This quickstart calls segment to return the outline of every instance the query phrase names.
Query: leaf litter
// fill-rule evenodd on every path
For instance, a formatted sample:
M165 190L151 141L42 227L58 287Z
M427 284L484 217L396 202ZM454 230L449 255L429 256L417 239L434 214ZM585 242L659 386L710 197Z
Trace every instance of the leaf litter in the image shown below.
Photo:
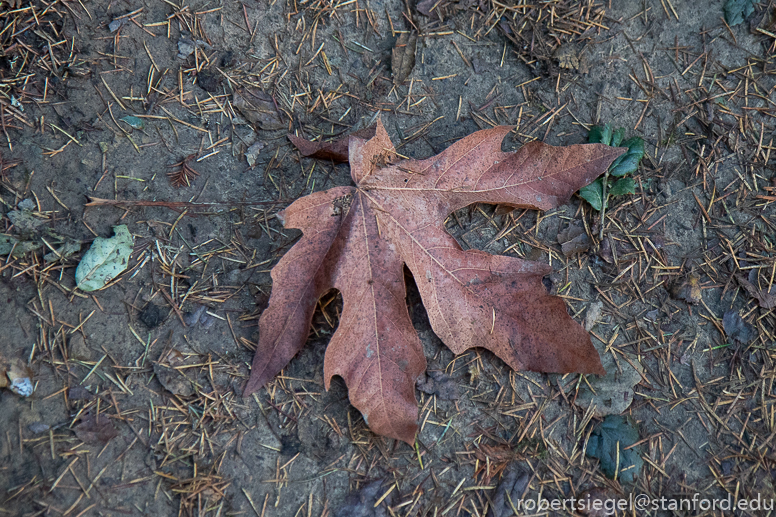
M153 370L163 387L173 394L185 397L192 396L195 392L195 386L194 381L189 378L186 373L186 366L198 363L196 355L188 353L183 354L186 350L171 349L165 354L153 366Z
M272 270L273 287L269 305L259 320L260 337L245 394L253 393L274 377L303 348L317 300L330 288L339 289L345 301L340 323L330 342L324 359L324 383L327 390L334 374L345 378L351 401L374 432L413 444L417 426L416 380L426 369L421 343L408 315L403 270L405 264L414 275L433 330L456 355L476 346L489 349L514 369L553 372L606 373L585 329L571 319L562 300L547 294L541 279L552 271L548 266L474 250L464 251L441 225L449 213L477 202L546 209L565 203L574 192L602 173L624 150L598 144L554 147L533 141L512 154L501 152L501 142L511 128L503 126L477 132L459 141L440 154L425 160L399 160L382 123L378 121L375 136L368 140L351 136L348 147L351 176L357 187L338 187L301 198L277 215L287 228L300 228L304 235Z
M359 489L348 494L343 504L338 510L336 514L339 517L390 517L387 508L392 501L391 494L386 497L381 497L386 491L381 480L376 480L365 484Z
M702 291L700 283L700 277L694 273L689 273L687 276L675 282L671 288L670 292L673 297L684 301L691 304L698 304L702 299Z
M351 136L358 138L367 140L373 138L375 134L376 126L372 125L331 141L323 142L312 142L292 134L288 135L289 140L294 144L303 156L324 160L328 160L337 163L344 163L348 161L348 144Z
M619 415L609 415L603 421L593 432L588 442L586 454L591 457L599 459L601 468L605 475L612 479L616 479L624 483L632 483L636 481L644 464L641 454L643 447L637 444L639 437L638 429L631 418Z
M250 87L251 88L244 88L234 92L232 100L232 104L240 113L247 120L259 129L272 131L287 128L287 124L284 123L273 99L273 97L259 89Z
M573 224L558 233L558 241L561 245L562 252L566 257L585 252L591 247L591 241L582 226L578 224Z
M516 463L512 463L505 471L491 498L492 503L487 517L509 517L515 514L517 507L527 492L531 478L531 474L523 469Z
M94 414L90 411L81 416L79 423L72 428L78 439L87 444L92 445L104 445L119 434L109 417L103 413Z
M744 345L748 344L754 335L755 334L754 329L751 325L743 320L739 312L734 310L729 310L724 313L722 320L724 330L729 339Z
M634 397L634 388L642 379L644 371L637 357L627 354L616 362L611 354L604 354L602 361L607 374L601 376L589 377L581 386L573 403L585 410L592 408L594 416L599 417L623 414L632 404Z
M742 275L736 273L735 277L739 283L751 297L755 298L760 306L765 309L773 309L776 305L776 286L773 286L768 289L759 288Z
M91 246L81 259L76 270L76 286L84 291L93 291L101 289L127 269L130 255L133 249L134 240L126 225L114 226L114 236L110 238L96 237Z
M394 85L401 85L410 75L415 65L415 58L417 42L417 34L413 31L405 31L399 35L393 48L391 54L391 67Z
M675 2L662 2L653 6L640 6L624 13L615 6L607 10L606 3L599 2L586 6L582 15L578 3L569 1L545 2L534 6L508 6L506 12L499 2L490 5L480 2L478 14L476 5L470 9L472 2L439 2L437 9L451 25L446 27L434 21L430 28L420 27L426 57L438 58L439 55L429 43L449 38L463 41L464 36L482 42L481 37L496 24L498 27L505 26L515 29L509 34L520 42L514 45L507 43L504 71L507 72L511 56L531 68L536 80L521 88L529 104L520 107L522 118L514 111L498 105L507 103L494 103L495 110L473 112L467 116L466 109L461 110L463 124L472 124L472 120L481 127L491 126L490 121L512 125L517 120L518 131L523 133L522 139L540 138L543 131L546 138L563 140L557 129L569 123L572 115L581 117L576 122L592 122L598 120L598 112L587 121L588 113L581 114L573 106L569 112L555 117L550 104L550 96L544 94L554 90L561 104L570 93L583 106L590 97L583 94L588 87L584 77L578 79L563 69L562 74L553 75L551 67L543 68L556 45L565 45L569 41L592 40L600 36L618 38L611 41L614 52L601 52L597 54L606 54L607 71L603 76L604 80L622 72L624 81L612 81L606 87L608 91L594 93L592 104L594 104L596 95L600 98L605 97L617 106L608 108L608 103L604 101L602 114L614 112L615 116L624 118L623 124L641 129L645 137L648 135L649 154L654 158L652 164L648 158L635 184L639 195L616 204L612 215L601 226L606 233L604 243L612 242L609 266L598 261L596 256L581 256L580 267L584 271L589 262L593 273L596 276L595 283L584 278L579 284L599 291L591 291L590 296L578 292L577 257L565 262L564 272L570 271L569 281L573 282L571 289L561 292L567 297L575 315L582 309L585 302L575 300L575 297L607 300L607 319L594 330L607 340L618 332L627 339L627 345L615 344L614 348L621 346L636 352L649 368L647 375L668 381L654 386L655 391L641 392L632 411L634 415L649 416L638 424L655 465L645 465L646 483L654 494L672 496L676 476L681 476L682 486L685 488L711 494L712 492L737 493L744 497L755 493L773 493L773 486L760 486L761 475L772 475L767 454L772 451L771 443L764 442L772 433L769 409L774 397L768 383L772 376L772 350L759 344L772 342L773 314L760 305L756 297L743 290L735 279L728 285L731 276L741 272L757 290L769 293L772 260L772 238L760 227L761 221L755 221L754 226L745 229L739 217L744 213L761 214L767 231L772 222L774 190L769 185L770 168L762 166L771 156L773 144L768 142L772 136L772 122L757 104L760 100L756 92L772 86L773 69L756 53L741 55L739 46L738 55L727 52L724 47L732 41L739 45L743 36L745 46L752 44L772 53L773 38L754 31L757 25L750 19L748 28L753 34L746 34L747 27L734 27L732 32L722 23L719 4L705 30L699 30L692 39L683 38L682 28L694 22L698 9L689 5ZM385 20L375 5L353 9L350 13L323 1L288 7L289 22L300 21L303 17L309 22L308 14L326 14L326 24L310 25L298 31L299 43L287 35L281 35L281 45L265 59L251 60L247 66L257 73L245 79L245 84L261 84L268 92L272 89L280 104L283 98L292 100L280 106L286 110L290 104L295 117L299 114L306 130L309 130L308 122L322 116L337 122L339 116L352 106L354 111L339 121L351 124L353 115L365 100L362 92L354 92L362 98L344 99L344 106L312 106L318 86L325 96L330 83L316 82L315 74L306 75L314 69L325 72L322 65L326 54L331 58L334 77L343 70L333 60L343 58L337 55L330 42L310 66L301 66L318 47L318 41L328 38L323 29L340 29L336 22L351 18L356 25L366 20L385 35ZM89 16L79 12L78 4L72 4L72 10L81 16L78 21L79 34L75 34L74 46L67 44L52 45L48 52L29 55L29 59L23 59L33 28L51 42L65 40L68 29L62 34L56 21L52 25L43 19L55 17L60 9L62 16L68 19L73 11L63 9L63 3L46 4L46 9L41 13L40 4L32 3L24 6L24 11L6 14L10 22L20 29L9 32L4 46L7 49L9 65L14 68L13 76L8 76L6 86L11 88L10 103L5 104L4 122L12 121L8 128L15 149L18 135L22 135L21 144L27 131L13 128L15 125L24 129L24 115L34 113L36 127L39 114L46 114L46 129L50 140L49 121L61 125L53 110L59 111L56 101L38 105L35 99L26 94L31 91L45 92L44 74L49 81L48 98L59 100L57 94L66 90L68 77L78 77L78 63L86 53L79 36L89 34ZM459 420L454 421L444 439L448 442L428 451L420 446L424 466L433 458L431 467L434 476L423 484L423 478L413 478L413 469L396 473L397 489L392 494L400 493L409 499L401 499L403 506L393 507L395 515L420 515L446 512L446 515L480 514L487 508L489 494L492 494L492 488L471 487L474 490L464 491L469 485L468 478L456 493L453 491L460 479L451 480L455 472L466 472L473 464L457 460L467 457L462 455L474 450L469 444L486 442L494 436L494 428L479 429L479 424L487 426L487 417L472 418L465 415L467 402L461 403L461 414L454 414ZM175 432L179 418L171 418L173 410L158 409L160 403L164 404L168 395L152 396L151 411L154 411L153 420L148 422L148 435L145 435L146 429L140 429L144 436L152 436L158 430L167 431L171 443L160 443L155 446L160 462L166 453L180 459L178 463L189 462L189 472L178 477L191 483L176 483L170 493L170 483L156 472L146 470L149 488L153 478L159 479L158 490L144 490L146 481L133 485L142 493L158 494L160 499L181 506L170 513L196 513L198 503L204 504L203 512L208 514L223 514L223 505L209 503L204 495L201 501L191 501L190 494L200 494L206 484L209 469L199 465L199 458L180 444L187 441L185 433ZM68 461L52 471L42 465L44 472L51 472L51 477L43 482L24 487L20 483L32 478L16 477L21 488L8 496L14 497L13 503L34 505L39 501L51 508L69 509L70 514L89 513L88 507L100 501L94 499L94 490L90 490L82 499L83 494L78 494L68 470L82 480L85 474L94 482L112 484L110 479L117 480L119 473L109 468L98 481L93 474L100 473L99 460L108 461L114 456L110 448L95 460L94 454L85 457L87 461L79 461L71 468ZM580 455L565 457L567 443L561 439L560 455L553 451L545 458L538 458L530 467L534 468L542 495L548 497L572 494L590 483L600 483L599 470L590 465L590 460L579 459ZM373 478L374 469L393 469L397 461L403 461L408 454L399 448L383 450L380 438L363 434L363 426L356 424L344 430L345 423L339 419L343 432L343 442L353 442L352 447L358 451L353 453L352 465L362 465L346 475L350 476L351 486L362 486ZM554 424L554 416L550 416L551 412L535 413L532 410L516 410L509 405L509 387L505 384L503 393L497 389L482 399L488 408L482 414L494 414L495 425L511 432L516 429L521 433L526 430L544 439L545 431L548 441L558 438L558 430L565 425L566 420L561 420L561 425ZM199 50L186 65L191 67L183 70L183 82L177 92L175 85L169 82L158 86L164 93L167 108L173 108L176 94L189 96L177 114L194 115L195 110L199 109L199 116L187 120L199 125L200 117L203 125L218 124L218 115L208 114L208 105L216 109L215 103L229 100L225 95L214 95L215 99L203 102L204 110L187 102L194 99L190 95L193 92L198 101L202 103L201 92L197 90L200 72L206 70L205 52ZM56 346L63 346L61 340L53 338L57 334L58 321L68 321L73 328L81 322L69 321L68 315L60 314L60 303L50 294L54 289L43 290L30 296L30 309L39 315L39 323L42 330L33 351L36 354L31 364L41 366L55 360L56 369L62 371L63 367L57 358L49 359L45 350L54 350ZM723 297L735 299L739 308L742 303L741 314L748 321L756 322L754 347L758 360L733 364L737 357L735 347L720 348L721 340L727 337L714 331L719 328L727 300L720 304L715 294L722 292ZM309 404L307 396L299 393L299 385L280 377L260 399L264 409L267 408L265 399L278 406L280 411L273 409L267 412L271 423L284 426L284 431L293 434L297 417L300 422L309 417L306 412L311 405L315 412L318 406ZM4 282L14 275L8 284L12 289L21 281L42 287L62 284L60 287L69 290L67 282L61 282L60 266L42 263L38 254L18 255L18 247L11 257L4 257ZM694 267L713 294L705 299L713 314L704 315L705 307L688 307L667 297L665 280L675 275L662 268ZM297 490L283 490L281 495L281 488L296 487L294 478L291 485L286 485L288 467L279 469L274 479L277 495L270 493L268 515L273 511L272 501L280 501L280 506L273 509L282 515L306 514L311 512L314 516L322 506L322 514L331 514L331 506L325 504L339 499L336 485L332 491L328 484L321 494L319 486L311 485L311 510L303 506L301 510L285 505ZM678 177L686 186L692 186L708 210L710 221L702 214L689 215L689 210L683 210L681 204L672 204L664 208L659 195L663 182ZM671 27L679 27L680 44L674 44L670 49L649 49L648 38L632 40L633 46L629 50L619 30L605 30L604 25L611 27L612 20L621 20L619 24L631 34L637 34L648 21L652 30L666 30L666 37L677 33ZM675 253L677 238L666 238L669 248L662 248L656 240L676 227L675 214L686 215L688 223L692 220L693 231L686 235L696 238L708 230L708 238L699 249L693 250L689 255ZM200 27L207 27L206 17L223 16L226 22L232 22L233 29L243 19L238 3L239 17L230 17L225 3L223 10L209 15L195 12L194 9L165 7L171 15L201 33ZM698 387L703 396L708 400L713 410L704 413L698 403L698 393L686 383L682 374L688 370L693 358L697 361L700 354L703 357L702 363L709 364L711 370L698 372L704 384ZM397 112L397 127L418 122L426 123L423 117L428 114L423 108L429 108L429 99L410 110L409 105L417 100L420 84L417 79L407 101L407 113ZM28 189L25 179L4 183L4 188L17 190L17 200L27 196L32 189L40 188L42 178L52 178L50 168L37 168ZM453 81L430 82L430 75L416 69L416 77L431 85L435 101L435 111L444 112L455 99L449 99L445 87L439 87ZM253 436L246 435L244 441L238 424L235 429L225 426L225 432L215 439L209 438L201 443L207 448L212 443L218 455L218 438L237 434L237 449L240 454L251 450ZM131 24L121 31L121 38L115 40L115 47L107 51L116 54L112 61L121 60L126 41L145 34ZM637 298L661 309L651 321L624 321L634 315L628 309L640 306ZM554 242L552 233L549 238L540 235L523 235L518 238L532 244L534 250L546 246L557 270L557 258L561 259L549 243ZM146 194L126 200L113 200L124 204L110 205L122 208L116 214L122 214L125 209L132 209L130 217L138 217L137 203L150 203L145 196L161 194L151 190ZM163 281L159 283L161 292L164 283L168 281L170 294L176 303L179 300L178 288L185 292L190 286L165 270ZM741 261L739 270L733 263L728 266L726 260L733 261L731 254L742 256L748 254L760 255L752 262L763 270L747 269ZM423 397L421 404L430 401L429 409L433 408L425 433L434 428L431 421L446 418L444 409L437 410L434 397ZM650 68L651 64L674 61L678 71L663 77L662 73L654 77ZM135 84L134 94L131 85L120 91L113 86L118 98L141 97L146 90L146 84ZM688 449L680 438L685 438L689 446L708 441L710 446L695 460L695 456L689 455L691 461L687 463ZM20 435L20 452L22 449L28 458L33 447L47 448L47 438L36 445L26 433L22 442ZM283 153L279 157L280 165L271 161L265 173L277 180L277 174L289 170L288 162L282 163ZM53 389L63 388L61 381L86 367L85 374L91 367L72 362L63 366L69 371L66 375L55 376L61 384ZM256 486L254 476L234 476L233 489L243 483L249 493ZM239 70L223 70L229 75L229 82L224 81L224 85L241 85L246 75ZM673 416L689 413L693 420L682 428L667 423ZM636 266L610 286L607 281L634 264L634 249L643 255ZM456 455L453 458L457 462L453 470L445 470L448 457L443 456L441 465L437 457L454 447ZM526 125L531 120L542 114L545 107L549 105L549 125ZM452 135L439 136L439 131L422 131L422 138L434 144ZM110 312L111 296L120 290L97 294L95 299ZM56 474L66 474L63 482L54 492L43 494ZM245 500L239 501L239 488L229 502L238 512L248 510ZM69 160L75 156L75 164L84 148L67 147L63 156ZM467 435L463 444L457 440L465 433L459 425L462 421L467 428L473 422L478 428ZM700 333L692 336L692 328L682 328L689 313L689 323L700 322ZM396 103L391 107L391 99L381 109L393 109L407 90L407 84L397 91ZM173 210L183 210L190 205L180 202L159 200L154 203L168 203ZM342 27L345 38L336 34L349 48L361 51L349 38L350 34ZM114 405L104 397L101 398L105 410L120 412L118 402ZM52 301L57 319L48 322L46 306ZM152 66L141 50L135 61L139 66ZM706 428L706 432L687 434L689 428L699 422ZM120 383L132 361L116 366L123 377L114 377ZM285 79L279 77L283 71L282 60L290 67L296 68ZM9 174L7 163L3 164L0 179L13 180L13 174ZM570 420L579 416L579 410L564 409L563 415ZM41 206L48 210L53 203L44 192L41 197ZM78 301L93 303L90 299L82 299L82 292L68 302L78 308ZM175 57L175 31L169 40L169 56ZM323 123L324 129L313 134L336 134L335 128ZM162 134L158 136L177 140L179 135L162 128ZM69 215L54 206L52 219L62 221L61 215ZM743 178L737 180L729 165L735 162ZM131 456L139 447L141 440L122 463L129 466L133 465ZM145 11L146 22L166 19ZM53 397L35 404L44 407L63 397ZM133 405L132 399L125 395L117 398L123 409L127 404L121 398ZM714 138L703 138L707 119ZM392 78L378 77L374 84L390 84ZM9 421L11 439L16 436L16 422ZM456 31L456 34L439 36L435 34L437 26L441 31ZM147 30L163 34L165 29L148 25ZM481 471L486 471L486 456L479 457ZM583 217L589 217L589 208L582 204L580 211ZM537 395L535 390L527 401L542 400L543 395ZM26 86L21 90L14 83L21 76ZM226 456L228 459L218 464L228 468L232 457L228 452ZM157 47L149 46L153 54L150 59L159 59ZM120 68L106 77L119 77L125 73ZM255 32L257 42L266 34L263 28ZM217 63L212 51L206 53L211 65ZM622 247L627 239L634 239L634 248ZM262 499L256 500L257 515L262 513ZM217 34L211 42L216 46L222 45L221 38ZM484 64L485 74L493 70L492 61ZM294 49L302 60L298 68L295 66ZM522 385L531 381L521 378L515 384L519 390ZM105 24L111 17L99 21L101 31L107 30ZM8 473L16 470L17 461L9 463ZM133 381L143 374L143 370L130 374ZM304 454L291 466L295 469L304 460ZM461 499L448 502L446 498L452 493ZM750 450L759 454L740 454L754 443ZM241 382L244 370L235 377L235 384ZM53 434L58 453L60 445L57 433ZM207 39L202 33L191 36L192 39ZM30 290L16 287L18 293L30 294ZM266 214L271 222L274 210L262 213L262 217ZM767 10L762 9L756 18L768 20L768 17L761 17ZM642 108L643 121L634 122ZM121 299L113 313L122 312ZM197 137L191 149L196 148L200 135L191 131ZM186 140L186 130L180 132L181 142ZM747 445L740 449L737 443L746 439ZM619 61L626 63L621 71L616 68ZM41 393L53 393L45 388L45 376ZM110 146L111 151L120 148L119 142ZM763 274L759 279L750 273L761 271ZM167 74L166 78L175 82L175 74ZM85 328L92 326L97 317L87 322ZM153 109L153 92L147 97ZM69 191L65 183L59 182L58 194L63 186ZM709 339L708 347L702 350L704 339ZM505 380L499 372L496 376L501 384ZM140 150L146 154L151 148L142 146ZM661 90L670 94L671 99L664 98ZM374 39L362 42L373 47ZM163 254L169 253L161 239ZM729 242L735 251L725 251ZM292 197L284 194L281 204ZM472 15L471 26L464 16ZM269 287L263 284L262 289L268 295ZM278 184L283 189L293 182ZM315 42L306 55L308 43ZM738 230L727 227L728 224L739 226ZM267 71L258 71L269 62ZM325 333L320 326L316 326L315 331ZM102 379L112 389L111 380ZM416 495L421 498L417 503L411 498ZM279 73L275 63L281 63L281 72ZM65 144L65 137L54 133ZM591 232L595 244L596 228ZM532 215L530 212L520 222L527 220ZM387 14L397 23L394 13ZM14 1L16 8L21 7L21 2ZM111 343L103 343L112 352ZM275 462L270 451L268 461ZM131 493L122 485L122 493ZM231 117L228 105L226 106L227 117ZM73 208L68 198L61 198ZM252 351L252 344L242 342ZM284 397L293 397L293 402L288 402ZM766 24L761 28L773 32ZM315 27L318 28L318 40L316 42ZM250 191L249 196L258 195L256 191ZM244 321L249 325L255 323L250 319ZM650 241L657 246L654 251L650 245ZM433 366L444 369L444 363ZM291 372L298 372L298 367L289 369ZM192 478L191 465L196 465ZM91 465L92 470L90 475L86 466ZM249 14L252 15L251 6L247 4ZM137 417L130 416L138 426ZM158 108L151 114L160 115ZM479 28L487 15L483 29ZM724 64L728 57L732 65ZM267 232L275 232L275 228L268 228ZM702 469L706 475L696 475ZM765 121L764 131L759 122ZM458 12L454 19L448 15ZM91 381L96 381L97 377L92 374ZM105 362L98 370L105 370ZM736 375L728 375L728 368ZM164 37L157 37L155 41L164 40ZM709 315L711 322L702 318ZM25 457L14 455L14 460ZM636 88L625 78L626 74ZM764 189L770 196L758 191ZM479 375L480 381L488 375ZM166 467L160 473L167 475ZM216 149L225 147L224 144L216 146ZM523 100L518 94L517 103ZM70 278L65 268L65 278ZM487 44L499 43L498 39ZM451 120L448 114L445 124ZM128 282L130 290L134 282ZM761 387L761 382L764 378L765 386ZM765 137L758 143L761 134ZM467 359L476 353L467 354ZM676 357L681 356L681 361L676 361ZM661 400L664 397L668 399L667 403ZM199 444L190 447L193 451ZM449 70L439 72L446 75ZM108 92L104 92L109 103ZM48 456L37 454L37 458ZM537 377L527 376L534 381ZM201 69L194 71L194 65ZM538 133L532 131L541 127ZM109 161L115 154L109 154ZM698 167L693 174L692 167ZM668 211L668 218L662 219ZM720 419L714 420L715 413ZM548 69L551 77L546 77ZM516 397L517 407L521 407ZM323 475L331 471L323 470ZM497 46L492 47L496 54ZM156 138L153 132L150 139ZM344 459L340 466L349 460ZM165 206L164 204L146 206ZM238 334L240 340L246 339ZM641 91L647 96L642 98ZM533 484L532 491L538 486ZM711 165L707 171L705 165ZM149 385L153 391L153 382ZM77 454L83 460L83 454ZM520 247L515 249L520 254ZM123 444L118 449L124 450ZM142 506L142 499L137 501ZM270 202L277 203L274 198ZM194 82L190 81L196 75ZM733 154L734 159L728 159ZM125 426L117 420L116 423ZM176 441L173 438L183 438ZM121 471L123 481L124 471Z

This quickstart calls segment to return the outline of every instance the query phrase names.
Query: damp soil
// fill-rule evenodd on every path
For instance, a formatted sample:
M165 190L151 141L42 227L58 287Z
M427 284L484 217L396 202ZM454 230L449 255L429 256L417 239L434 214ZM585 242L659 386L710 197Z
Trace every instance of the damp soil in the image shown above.
M499 481L518 479L527 497L568 498L593 489L615 496L774 498L774 317L736 277L743 277L767 294L774 277L773 143L776 72L773 3L763 2L741 25L727 26L721 1L559 2L530 7L483 0L410 5L392 1L100 2L39 2L2 5L0 231L40 248L0 257L0 357L21 360L31 368L34 393L26 398L0 388L0 509L8 515L484 516L503 495ZM374 435L348 401L346 384L337 378L328 392L323 387L322 361L342 303L334 292L322 298L306 347L273 382L252 397L241 397L258 337L258 319L272 292L271 268L299 235L282 227L275 214L301 195L351 183L347 165L302 158L286 134L326 139L367 126L378 114L401 155L428 158L470 133L497 124L513 125L505 150L536 139L555 145L585 143L590 126L607 122L645 140L647 155L635 176L636 193L611 199L605 218L577 197L547 213L479 205L452 214L445 226L463 247L547 262L555 268L546 285L566 299L573 318L582 323L592 303L604 307L589 328L595 345L618 368L634 360L642 373L625 413L637 426L644 465L635 482L609 480L584 447L602 418L574 403L584 378L513 371L484 349L455 357L432 332L417 292L410 287L408 305L434 376L456 399L418 391L420 430L415 448ZM128 271L109 287L90 294L75 289L75 266L96 237L109 237L118 224L126 224L136 240ZM585 230L591 245L565 256L557 235L573 224ZM37 224L23 234L7 215L30 199ZM46 261L54 238L80 244L73 256ZM392 69L392 54L408 47L409 34L416 38L414 65L405 57ZM695 276L701 297L676 294Z

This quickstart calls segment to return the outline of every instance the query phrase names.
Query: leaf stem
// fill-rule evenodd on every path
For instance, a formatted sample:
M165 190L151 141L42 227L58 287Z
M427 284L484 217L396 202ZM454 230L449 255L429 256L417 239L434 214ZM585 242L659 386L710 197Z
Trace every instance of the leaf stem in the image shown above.
M608 194L607 189L609 173L609 168L607 168L604 177L602 187L602 206L600 214L600 222L599 241L603 241L604 225L606 208L608 203Z

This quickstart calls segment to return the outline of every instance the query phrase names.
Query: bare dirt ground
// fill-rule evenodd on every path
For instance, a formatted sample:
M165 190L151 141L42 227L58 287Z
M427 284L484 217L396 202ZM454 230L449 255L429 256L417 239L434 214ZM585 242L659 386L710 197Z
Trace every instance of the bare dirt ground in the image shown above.
M0 354L5 362L20 359L31 368L35 392L28 398L0 389L0 513L7 515L415 516L510 515L503 497L570 498L596 488L607 498L643 493L655 498L774 498L776 415L774 327L774 148L776 13L773 2L762 1L742 24L727 26L722 3L673 0L504 3L488 0L412 4L379 0L210 2L36 1L3 3L0 23L1 229L17 246L0 257ZM476 130L502 124L514 126L508 150L535 139L559 146L586 142L590 125L609 122L646 141L646 155L635 177L637 193L612 199L604 219L578 196L562 208L544 213L477 205L450 216L447 227L463 246L543 261L554 266L553 285L580 323L598 301L603 311L589 323L592 337L615 381L637 367L633 401L626 411L638 430L642 467L635 482L609 479L585 450L602 417L573 401L585 396L586 378L511 371L491 353L476 350L455 358L432 333L418 296L411 288L408 303L432 370L448 374L460 396L456 401L418 392L420 430L415 448L373 435L348 400L344 382L323 390L323 353L336 325L339 300L333 292L322 299L307 346L278 378L252 398L241 398L257 338L257 321L271 290L270 269L299 235L277 222L274 215L299 196L350 182L347 166L302 158L285 135L328 138L368 124L378 113L401 154L425 159ZM129 267L110 287L90 294L75 289L75 267L95 236L109 237L115 224L127 224L136 241ZM589 250L564 256L557 233L577 222L592 240ZM391 66L391 49L408 47L401 34L417 35L414 67ZM622 515L723 515L721 510L618 512ZM62 259L48 254L67 241L80 251ZM254 109L241 107L237 97L253 95Z

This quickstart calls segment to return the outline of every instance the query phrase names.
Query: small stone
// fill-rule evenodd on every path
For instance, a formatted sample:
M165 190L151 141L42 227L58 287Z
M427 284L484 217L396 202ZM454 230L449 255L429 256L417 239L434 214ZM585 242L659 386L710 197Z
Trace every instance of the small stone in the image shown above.
M23 377L12 380L10 387L11 391L16 394L23 397L28 397L32 394L34 389L30 378L26 377Z
M122 19L116 19L109 23L108 27L110 32L114 32L116 31L124 25L125 25L127 21L126 17Z
M28 425L28 429L35 434L39 434L48 431L50 428L50 426L41 422L34 422Z

